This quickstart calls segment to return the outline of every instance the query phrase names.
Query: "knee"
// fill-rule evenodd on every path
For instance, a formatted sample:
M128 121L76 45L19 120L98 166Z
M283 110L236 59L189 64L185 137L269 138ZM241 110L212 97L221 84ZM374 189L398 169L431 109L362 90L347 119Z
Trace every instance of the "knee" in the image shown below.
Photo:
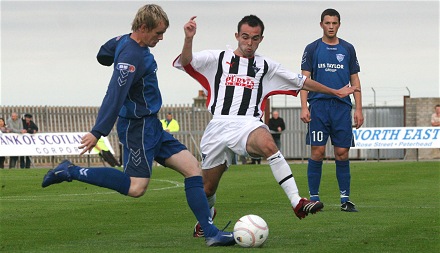
M276 142L271 142L273 143L268 143L268 144L261 147L262 155L265 159L266 159L271 156L277 153L279 150L275 143Z
M335 160L344 161L348 160L348 154L335 154Z
M326 153L319 150L314 150L316 151L312 151L311 155L311 159L317 161L322 161L324 158L325 154Z
M144 195L146 191L147 188L145 187L136 187L130 186L130 187L129 191L128 196L135 198L138 198Z
M349 149L342 149L338 148L336 149L335 147L335 153L334 151L335 159L338 160L343 161L348 160L349 154Z

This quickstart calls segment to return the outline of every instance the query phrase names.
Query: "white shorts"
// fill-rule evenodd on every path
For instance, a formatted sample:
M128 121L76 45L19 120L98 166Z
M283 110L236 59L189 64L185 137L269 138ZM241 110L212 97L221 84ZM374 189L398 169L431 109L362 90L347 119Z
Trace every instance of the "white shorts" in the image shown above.
M247 156L246 145L248 137L251 132L259 127L263 127L269 130L267 126L258 118L246 116L223 116L225 115L218 116L216 115L209 123L201 140L202 165L202 169L211 169L226 162L226 166L229 167L235 154Z

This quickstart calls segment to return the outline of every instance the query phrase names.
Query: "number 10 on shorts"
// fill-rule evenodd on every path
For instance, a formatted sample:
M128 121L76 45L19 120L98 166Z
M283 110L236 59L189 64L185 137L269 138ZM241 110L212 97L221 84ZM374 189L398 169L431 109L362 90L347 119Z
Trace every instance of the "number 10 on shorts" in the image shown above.
M312 131L311 133L311 137L313 142L322 142L323 140L323 132L321 131Z

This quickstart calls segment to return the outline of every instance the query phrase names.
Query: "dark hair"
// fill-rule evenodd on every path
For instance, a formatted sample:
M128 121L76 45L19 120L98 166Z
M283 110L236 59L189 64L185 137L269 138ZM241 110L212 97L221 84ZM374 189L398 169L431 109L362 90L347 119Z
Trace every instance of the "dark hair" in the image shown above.
M435 107L435 108L440 107L440 104L437 104Z
M339 22L340 22L340 16L339 12L334 9L327 9L323 11L321 15L321 22L323 21L324 17L328 15L329 16L335 16L337 17Z
M243 17L241 21L238 24L237 30L239 34L242 25L245 24L247 24L252 27L256 27L260 26L261 28L261 35L263 35L264 29L264 25L261 19L254 15L250 15Z

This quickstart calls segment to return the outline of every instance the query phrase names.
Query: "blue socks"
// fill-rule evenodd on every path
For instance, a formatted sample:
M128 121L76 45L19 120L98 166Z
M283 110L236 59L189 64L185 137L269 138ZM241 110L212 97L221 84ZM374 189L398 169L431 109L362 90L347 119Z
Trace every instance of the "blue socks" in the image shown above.
M336 166L336 175L339 186L340 192L341 204L345 203L345 202L349 201L350 190L350 186L351 176L350 171L349 160L343 161L335 160Z
M307 170L308 178L309 192L310 196L310 200L315 201L319 201L319 190L322 172L322 166L323 162L321 161L315 161L311 159L308 159L308 172Z
M185 184L185 191L188 205L196 217L200 224L204 232L205 237L212 237L218 234L219 229L212 224L212 219L207 199L204 191L203 184L203 180L201 176L192 176L194 177L185 178L184 182Z
M68 168L71 175L72 179L98 186L114 190L124 195L128 195L129 190L131 181L129 176L119 170L111 168L104 167L100 168L82 168L78 166L73 166Z
M105 167L99 168L82 168L78 166L69 167L69 172L72 178L79 181L98 186L114 190L122 194L127 195L129 190L131 181L129 176L119 170ZM194 214L199 222L203 230L206 238L216 236L219 231L217 227L213 225L210 210L203 186L203 180L201 176L195 176L193 177L185 178L185 191L188 204Z
M351 176L350 171L350 165L349 160L343 161L335 160L336 168L336 175L339 187L340 193L341 204L345 203L345 202L349 201ZM308 181L310 197L310 200L319 201L319 190L322 172L322 167L323 161L315 161L309 158L308 163Z

